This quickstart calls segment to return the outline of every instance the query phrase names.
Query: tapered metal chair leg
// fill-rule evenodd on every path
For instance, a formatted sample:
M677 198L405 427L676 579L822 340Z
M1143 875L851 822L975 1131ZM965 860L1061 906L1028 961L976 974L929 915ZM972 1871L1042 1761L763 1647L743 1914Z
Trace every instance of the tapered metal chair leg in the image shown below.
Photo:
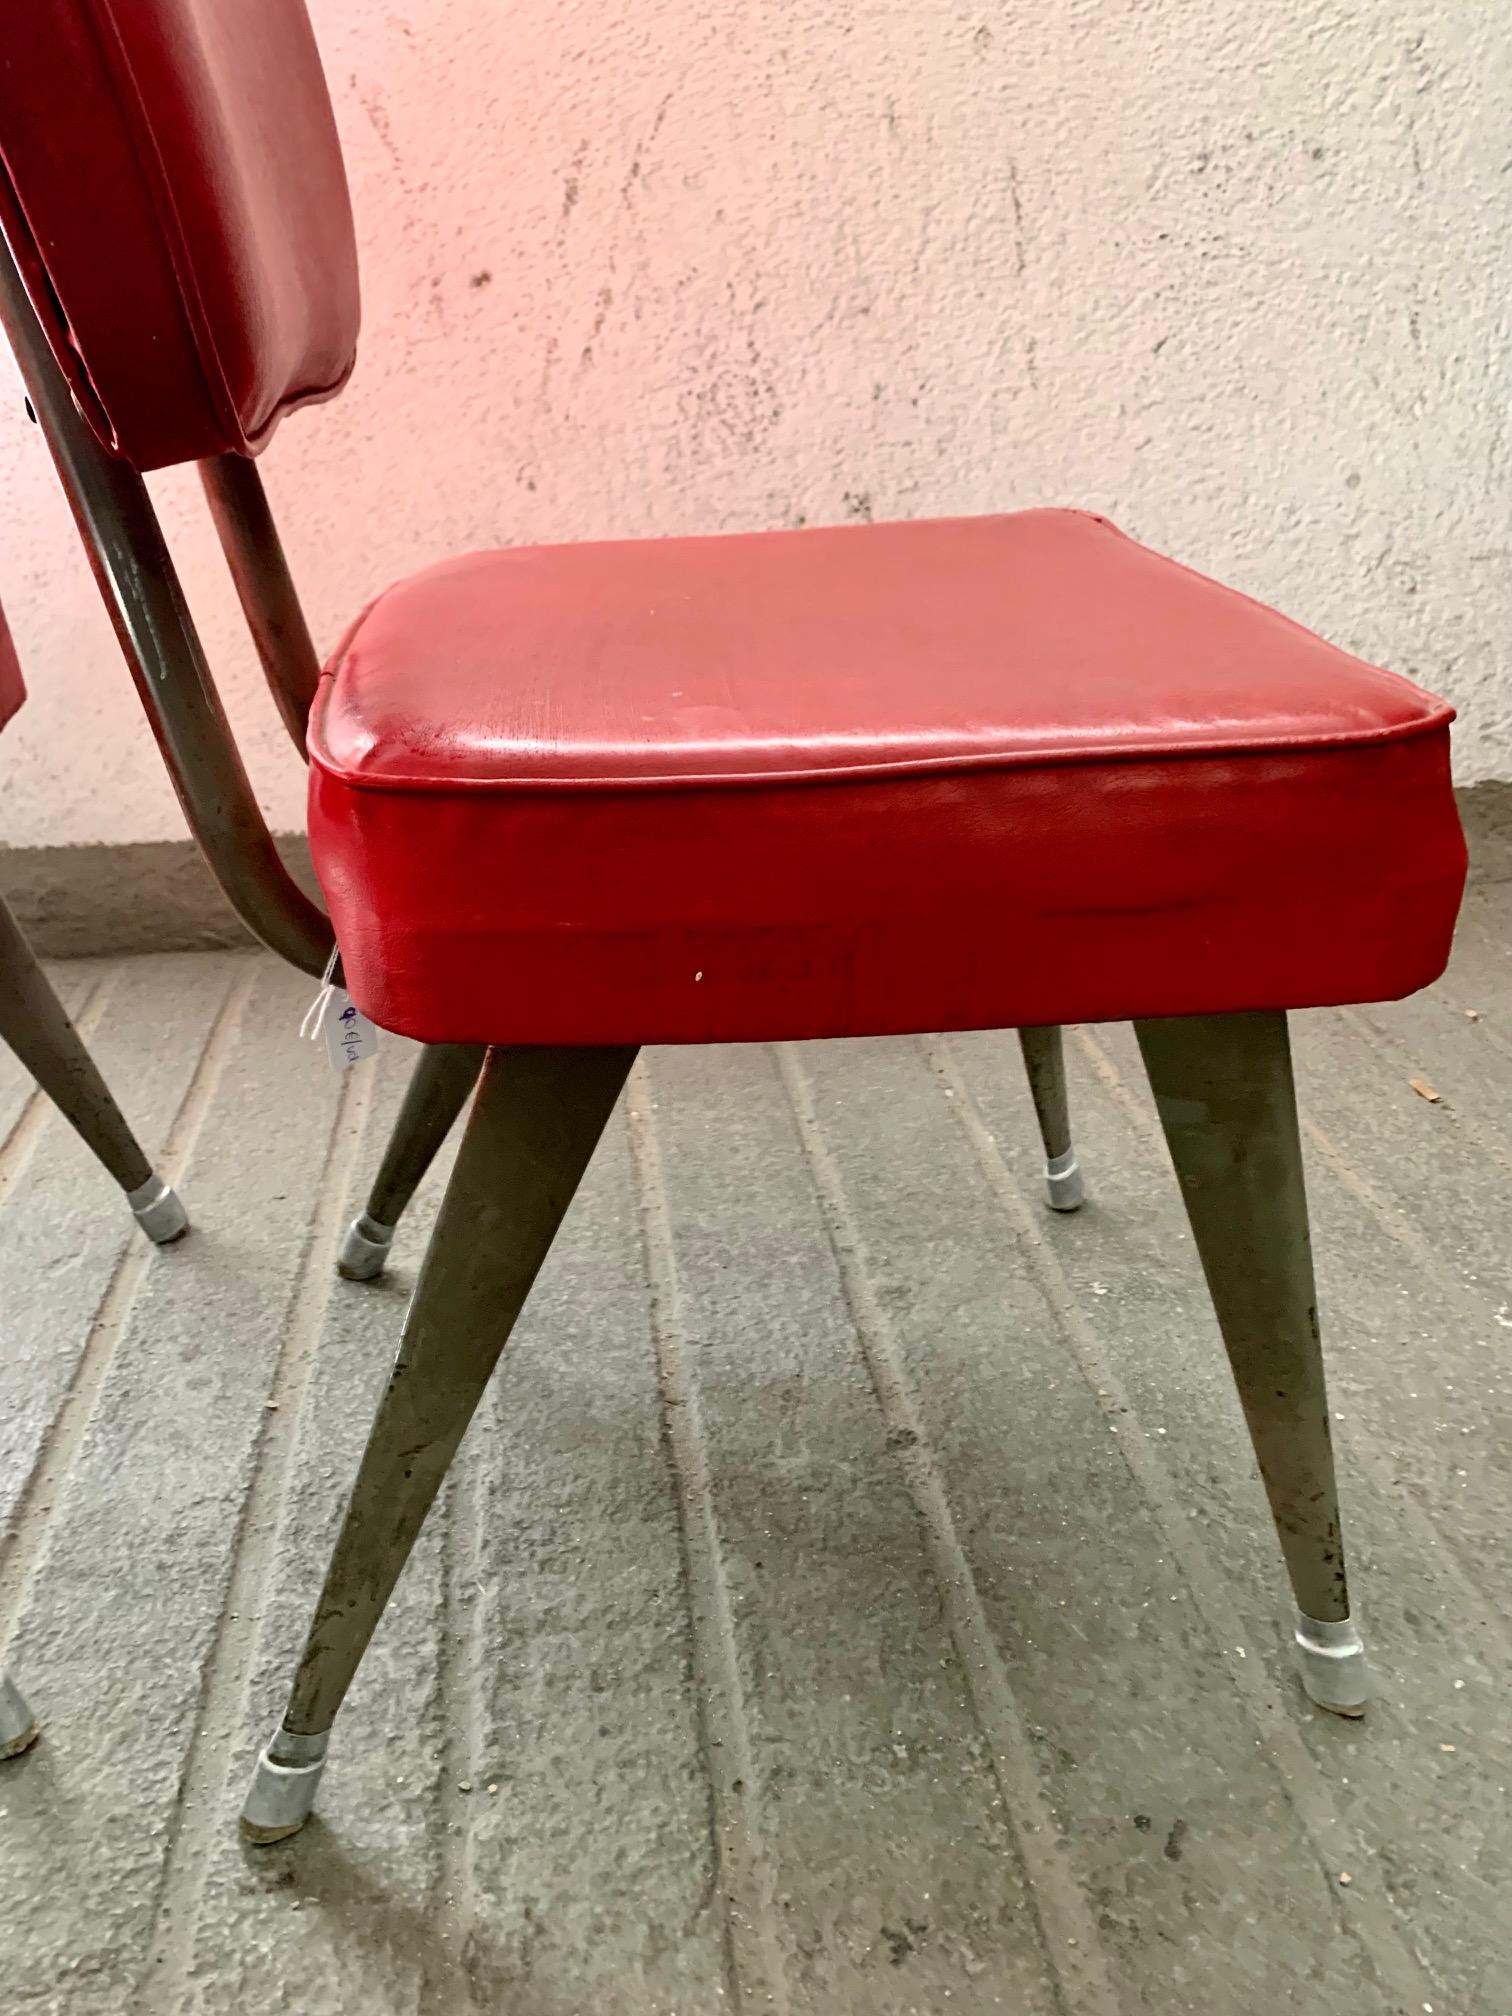
M187 1231L188 1220L177 1194L154 1172L9 909L0 900L0 1035L120 1187L140 1227L154 1243L167 1244Z
M1366 1655L1350 1611L1319 1329L1286 1015L1273 1012L1141 1022L1135 1027L1261 1470L1298 1608L1295 1635L1303 1683L1313 1702L1338 1714L1360 1715L1367 1699Z
M378 1411L280 1727L259 1761L242 1816L243 1830L252 1841L269 1842L295 1832L311 1810L332 1723L471 1417L580 1181L634 1059L634 1049L493 1049L490 1054L411 1304L394 1370Z
M1020 1029L1019 1038L1046 1158L1045 1169L1046 1202L1052 1210L1074 1212L1084 1202L1085 1187L1071 1138L1062 1031L1058 1025Z
M382 1274L400 1218L475 1086L486 1054L482 1045L427 1045L417 1061L365 1208L348 1228L338 1253L338 1272L353 1281L373 1280Z
M0 1761L19 1755L35 1742L40 1732L38 1724L23 1696L8 1675L0 1674Z

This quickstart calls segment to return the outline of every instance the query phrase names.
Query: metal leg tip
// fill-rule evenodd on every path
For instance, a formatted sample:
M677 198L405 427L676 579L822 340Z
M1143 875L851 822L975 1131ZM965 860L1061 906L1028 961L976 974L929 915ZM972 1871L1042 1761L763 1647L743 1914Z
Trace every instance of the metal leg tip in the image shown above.
M1295 1632L1300 1676L1307 1695L1315 1705L1337 1715L1355 1718L1363 1716L1369 1695L1369 1680L1364 1645L1352 1618L1331 1622L1315 1620L1299 1612Z
M337 1271L343 1278L354 1281L371 1280L381 1275L386 1265L396 1228L382 1224L364 1212L357 1217L348 1228L342 1240L337 1259Z
M127 1193L127 1200L138 1223L149 1239L160 1245L171 1243L181 1237L189 1228L189 1221L183 1205L176 1192L156 1174L136 1190Z
M1084 1203L1085 1191L1083 1179L1074 1150L1069 1150L1061 1155L1048 1160L1045 1166L1046 1200L1050 1210L1067 1213L1077 1210Z
M21 1692L8 1677L0 1676L0 1761L20 1755L36 1741L40 1732L39 1726Z
M257 1845L271 1844L295 1834L309 1817L324 1768L328 1736L299 1736L281 1728L258 1760L240 1818L241 1832L246 1839Z

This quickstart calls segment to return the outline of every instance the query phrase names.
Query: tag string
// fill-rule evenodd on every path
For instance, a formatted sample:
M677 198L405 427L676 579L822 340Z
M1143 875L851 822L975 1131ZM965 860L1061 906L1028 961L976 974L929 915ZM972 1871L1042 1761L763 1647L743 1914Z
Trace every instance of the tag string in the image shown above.
M334 943L322 975L322 986L307 1010L300 1026L300 1039L317 1040L320 1036L329 1007L336 991L334 979L339 959L339 948Z

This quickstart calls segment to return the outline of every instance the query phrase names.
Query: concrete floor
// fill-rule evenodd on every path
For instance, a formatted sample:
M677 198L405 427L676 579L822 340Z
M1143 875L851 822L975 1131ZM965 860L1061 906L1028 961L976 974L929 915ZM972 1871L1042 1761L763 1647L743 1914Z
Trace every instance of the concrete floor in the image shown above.
M1508 1534L1512 1524L1512 883L1474 892L1450 979L1414 1003L1297 1019L1315 1224L1357 1595L1375 1658L1380 1698L1358 1726L1312 1713L1289 1674L1284 1583L1217 1338L1126 1028L1079 1031L1069 1045L1075 1110L1093 1201L1073 1220L1040 1207L1032 1122L1012 1037L651 1054L642 1066L341 1720L317 1820L292 1844L248 1851L233 1825L252 1750L274 1719L435 1204L428 1184L384 1286L340 1284L331 1258L397 1102L404 1045L338 1080L296 1032L309 987L255 954L179 955L59 970L108 1074L190 1205L192 1238L161 1254L132 1234L109 1184L6 1059L0 1059L0 1643L46 1725L35 1751L0 1769L0 2011L9 2012L492 2011L528 2016L1013 2012L1503 2016L1512 2006Z

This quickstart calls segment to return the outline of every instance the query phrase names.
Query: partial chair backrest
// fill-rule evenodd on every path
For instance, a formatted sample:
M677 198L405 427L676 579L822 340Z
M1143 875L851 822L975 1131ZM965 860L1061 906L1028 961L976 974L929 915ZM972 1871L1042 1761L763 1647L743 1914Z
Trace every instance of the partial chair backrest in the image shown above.
M24 0L0 60L0 313L121 644L188 820L233 908L263 941L305 971L322 972L332 951L330 922L293 881L277 853L231 733L140 472L188 460L199 461L242 601L286 723L300 749L318 668L250 454L267 440L284 411L337 392L352 368L358 323L355 240L330 100L302 0Z
M0 612L0 728L4 727L25 700L25 689L18 657L2 610Z
M39 319L79 406L103 446L141 470L259 448L286 410L337 392L352 368L358 324L357 263L349 200L329 98L303 0L27 0L10 23L0 72L0 217Z

